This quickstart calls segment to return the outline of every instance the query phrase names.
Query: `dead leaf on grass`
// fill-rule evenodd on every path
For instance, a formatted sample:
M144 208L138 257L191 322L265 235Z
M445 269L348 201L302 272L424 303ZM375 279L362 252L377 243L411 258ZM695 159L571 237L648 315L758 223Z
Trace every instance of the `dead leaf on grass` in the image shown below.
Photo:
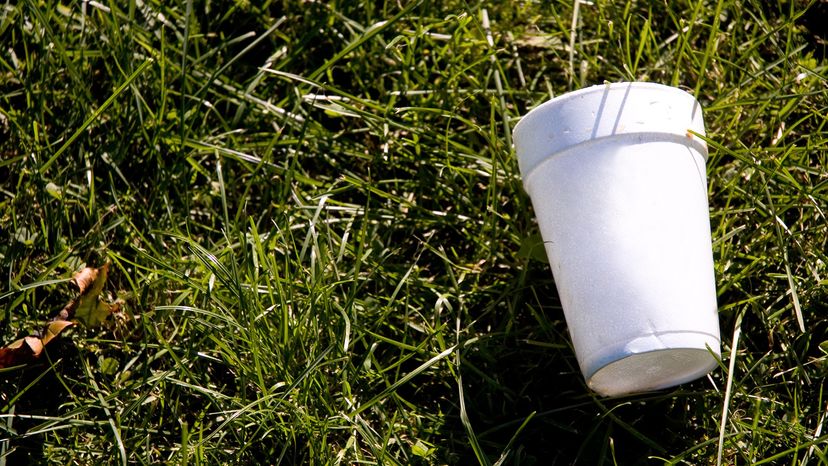
M71 321L57 320L51 322L44 328L43 335L41 338L41 341L44 346L48 344L51 340L55 338L64 330L69 327L75 324Z
M98 268L87 267L73 275L72 281L77 288L78 294L65 305L58 315L49 321L39 333L22 338L0 349L0 368L11 367L26 364L35 360L41 355L45 346L67 328L74 325L74 318L90 327L100 325L111 313L120 311L120 303L110 304L99 298L108 276L109 262Z
M96 296L100 294L107 279L110 263L107 262L99 268L87 267L74 274L72 281L76 285L81 296L87 295Z
M74 275L72 281L78 289L78 295L67 304L55 319L60 320L68 320L77 319L89 326L97 325L104 320L109 313L101 304L99 296L102 291L108 276L109 261L99 268L86 267Z
M15 341L0 349L0 368L12 367L26 364L37 358L43 350L43 344L39 338L32 336L28 336Z

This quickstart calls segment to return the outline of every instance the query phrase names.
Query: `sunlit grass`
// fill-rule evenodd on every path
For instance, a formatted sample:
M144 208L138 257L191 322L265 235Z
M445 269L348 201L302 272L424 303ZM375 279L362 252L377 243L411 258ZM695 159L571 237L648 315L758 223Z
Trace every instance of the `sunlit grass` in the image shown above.
M828 404L822 390L827 373L828 149L824 8L820 2L680 2L546 2L266 2L189 2L173 7L152 2L51 4L30 0L0 7L0 242L2 343L25 336L57 311L70 293L63 280L85 264L113 263L106 293L123 300L132 321L69 332L36 365L0 372L0 464L80 464L716 464L720 444L723 464L824 464ZM580 377L548 265L530 252L537 230L511 147L510 129L526 111L549 98L590 84L642 79L692 90L704 107L710 150L708 174L724 361L710 377L664 392L610 400L591 395Z

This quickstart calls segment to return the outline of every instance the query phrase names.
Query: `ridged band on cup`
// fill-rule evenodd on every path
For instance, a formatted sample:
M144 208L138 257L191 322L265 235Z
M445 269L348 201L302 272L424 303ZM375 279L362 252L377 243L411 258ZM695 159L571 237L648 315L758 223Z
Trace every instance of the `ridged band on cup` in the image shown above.
M513 137L521 173L524 179L545 159L566 149L591 140L622 134L649 133L661 133L686 138L688 144L694 145L706 159L707 147L704 141L696 137L692 133L705 134L701 107L693 96L677 88L653 83L635 82L626 82L594 86L565 94L547 101L526 114L515 127Z

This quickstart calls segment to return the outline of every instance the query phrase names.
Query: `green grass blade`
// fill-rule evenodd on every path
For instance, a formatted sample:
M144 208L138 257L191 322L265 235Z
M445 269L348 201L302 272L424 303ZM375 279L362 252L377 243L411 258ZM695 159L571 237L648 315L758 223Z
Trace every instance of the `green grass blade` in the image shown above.
M95 110L89 118L79 127L75 131L60 147L51 157L40 166L39 173L44 174L48 169L63 153L89 126L103 114L130 85L137 78L155 61L152 59L147 59L109 96L99 108Z

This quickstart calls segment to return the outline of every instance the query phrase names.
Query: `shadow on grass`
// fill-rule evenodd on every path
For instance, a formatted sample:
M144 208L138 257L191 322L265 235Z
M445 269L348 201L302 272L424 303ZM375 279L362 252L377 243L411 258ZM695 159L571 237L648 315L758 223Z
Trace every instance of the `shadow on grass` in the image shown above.
M0 383L4 388L3 392L12 396L19 396L4 414L9 414L9 410L13 408L15 417L3 420L8 429L2 436L8 440L6 448L5 464L10 466L44 464L47 460L44 450L44 434L32 432L45 422L43 417L59 416L61 405L71 400L71 394L59 378L75 378L82 373L78 363L79 351L70 338L59 338L51 343L37 362L17 370L1 375ZM72 440L67 438L66 443L70 444ZM49 361L55 362L51 366Z
M503 464L538 465L653 464L659 458L672 458L687 452L687 458L691 463L715 455L715 443L705 445L692 452L698 440L706 437L705 433L715 429L715 413L705 412L703 407L711 404L707 397L721 395L710 389L709 381L702 379L670 390L616 399L599 398L586 387L571 347L560 307L549 306L538 316L529 316L527 311L518 311L513 317L513 329L494 338L482 339L471 350L464 353L462 372L467 412L481 446L493 464L506 454ZM450 464L478 464L460 418L459 397L455 395L446 427L452 446L445 450L455 452L444 460ZM551 295L539 298L555 305L558 297ZM519 426L533 413L533 417L518 434Z

